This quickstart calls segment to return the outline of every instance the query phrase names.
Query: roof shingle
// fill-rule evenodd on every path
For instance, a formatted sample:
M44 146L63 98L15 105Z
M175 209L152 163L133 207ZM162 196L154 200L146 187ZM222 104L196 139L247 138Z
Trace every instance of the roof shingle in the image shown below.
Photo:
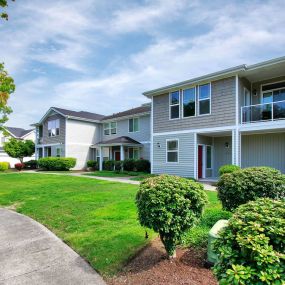
M34 130L32 129L26 130L21 128L9 127L5 127L7 131L8 131L14 136L18 138L20 138L26 135L32 131Z
M66 116L70 116L80 118L97 121L98 119L98 121L104 118L104 115L100 115L100 114L83 111L74 111L61 108L56 107L52 107L52 109L54 109Z

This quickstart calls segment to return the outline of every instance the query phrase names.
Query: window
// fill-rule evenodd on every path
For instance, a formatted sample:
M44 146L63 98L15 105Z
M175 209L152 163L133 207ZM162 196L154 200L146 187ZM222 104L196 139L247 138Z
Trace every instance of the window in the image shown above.
M188 117L195 116L195 106L196 96L195 87L194 87L192 88L191 88L183 90L183 117Z
M211 92L211 87L209 82L208 84L200 85L198 86L199 102L199 115L201 115L210 114Z
M129 159L139 159L139 149L137 148L129 148L128 151L129 155Z
M58 136L60 131L59 130L60 126L60 122L59 119L54 120L48 121L48 136L51 137Z
M206 168L208 169L212 169L212 146L206 146Z
M262 103L270 103L274 102L283 101L285 100L285 82L278 82L280 83L275 83L267 85L262 86L263 95L262 99Z
M104 135L116 134L117 132L117 123L115 122L111 122L109 123L104 123Z
M170 93L170 119L176 119L180 117L180 96L179 91L175 91Z
M129 119L129 131L130 133L134 132L138 132L139 130L139 118L131 118L133 119Z
M56 148L56 157L61 157L61 148Z
M178 162L178 140L168 140L166 141L167 143L167 162Z

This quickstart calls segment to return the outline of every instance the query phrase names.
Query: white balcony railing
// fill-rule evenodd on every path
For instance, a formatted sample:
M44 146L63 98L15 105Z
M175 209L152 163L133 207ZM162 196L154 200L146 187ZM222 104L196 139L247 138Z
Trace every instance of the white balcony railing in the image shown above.
M264 121L270 121L282 119L285 119L285 99L284 101L280 101L276 102L260 104L255 105L245 106L241 108L241 122L242 124L246 123L250 123Z

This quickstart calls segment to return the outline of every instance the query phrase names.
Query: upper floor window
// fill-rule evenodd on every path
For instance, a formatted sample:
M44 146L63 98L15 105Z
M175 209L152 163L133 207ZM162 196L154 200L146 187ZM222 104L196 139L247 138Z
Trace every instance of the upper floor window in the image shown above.
M209 82L208 84L200 85L198 87L199 111L199 115L201 115L210 114L211 96L211 87Z
M183 117L188 117L195 116L196 102L196 88L194 87L192 88L191 88L183 90L183 100L182 98L183 104Z
M169 101L170 107L170 119L176 119L180 117L180 93L179 91L175 91L170 93L170 103Z
M178 162L178 156L179 148L179 144L177 139L173 140L168 140L166 141L167 145L167 162Z
M48 121L48 136L51 137L58 136L60 132L60 121L61 120L58 119L54 120Z
M267 104L265 103L269 103L283 101L285 100L285 82L277 82L279 83L275 83L264 85L262 87L262 103Z
M108 123L104 123L104 135L116 134L117 132L117 123L115 122L110 122Z
M134 132L138 132L139 130L139 118L131 118L133 119L129 119L129 131L130 133Z

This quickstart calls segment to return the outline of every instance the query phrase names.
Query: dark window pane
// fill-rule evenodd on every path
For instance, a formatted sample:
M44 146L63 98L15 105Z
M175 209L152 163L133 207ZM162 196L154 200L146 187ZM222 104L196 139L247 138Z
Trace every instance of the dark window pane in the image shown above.
M175 105L177 106L171 106L171 119L179 118L179 105Z
M195 88L191 88L183 91L183 110L184 108L183 115L184 117L195 116Z
M129 158L132 159L133 159L133 148L129 148Z
M177 150L178 148L178 141L174 140L175 141L168 141L167 144L167 148L168 152L170 150Z
M200 101L199 104L199 114L201 115L205 114L209 114L210 112L210 100L202 100L204 101Z
M268 85L263 86L262 89L264 91L276 89L280 88L285 87L285 81L283 82L275 83Z
M199 88L199 99L202 100L200 99L205 99L210 98L210 84L206 84L204 85L200 85Z
M281 90L274 91L273 94L273 100L274 102L283 101L285 100L285 89L281 89Z
M168 152L167 155L167 161L170 162L178 162L178 152Z
M212 168L212 148L209 146L207 146L207 167L208 169Z
M176 92L173 92L169 95L171 96L170 103L172 105L179 104L179 91L174 91Z
M129 132L133 132L133 119L129 119Z

